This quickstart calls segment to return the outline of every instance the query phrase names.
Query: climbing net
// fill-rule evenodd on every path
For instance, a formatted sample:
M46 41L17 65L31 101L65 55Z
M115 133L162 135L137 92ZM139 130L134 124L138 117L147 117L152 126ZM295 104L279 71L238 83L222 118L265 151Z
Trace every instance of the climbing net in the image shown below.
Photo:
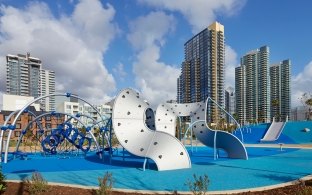
M14 157L23 156L28 153L39 153L45 155L45 156L56 155L62 158L85 155L92 150L97 150L98 155L106 148L110 147L110 134L111 132L109 128L111 124L110 119L98 121L93 120L92 125L88 126L81 119L82 115L78 114L74 116L68 114L52 112L40 115L31 120L22 131L17 141ZM48 120L50 121L49 125L45 122ZM91 116L86 118L92 118Z

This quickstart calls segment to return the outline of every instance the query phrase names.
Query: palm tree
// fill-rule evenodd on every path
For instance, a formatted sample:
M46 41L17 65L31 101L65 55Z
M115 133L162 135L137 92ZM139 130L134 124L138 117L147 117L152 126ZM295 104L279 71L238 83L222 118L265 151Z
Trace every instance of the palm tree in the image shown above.
M307 120L311 120L311 115L312 99L312 95L311 93L307 93L307 92L305 93L301 96L300 101L305 108L308 107L308 111L306 112L306 116Z
M308 107L309 105L308 118L310 121L311 119L311 112L312 102L312 98L310 98L306 100L305 103Z
M273 99L271 103L271 104L274 109L273 111L275 115L274 114L275 120L279 121L278 120L280 114L278 109L279 107L279 100L277 99Z

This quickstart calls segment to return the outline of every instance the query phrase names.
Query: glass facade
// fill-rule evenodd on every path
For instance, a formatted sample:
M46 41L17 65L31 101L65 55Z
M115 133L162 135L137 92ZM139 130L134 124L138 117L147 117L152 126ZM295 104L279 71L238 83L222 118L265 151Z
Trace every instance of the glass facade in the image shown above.
M41 94L40 83L40 78L41 62L39 59L30 57L29 53L26 55L19 54L17 55L7 55L6 58L7 59L6 90L8 94L16 95L27 96L39 97Z
M241 58L241 67L236 68L235 75L235 87L237 103L236 108L236 113L238 114L239 122L242 124L257 122L266 122L270 121L271 117L270 108L270 97L269 62L269 47L264 46L256 50L251 51Z
M270 68L270 72L271 92L271 118L275 117L275 120L280 121L286 121L289 116L290 118L290 111L291 113L290 106L291 101L290 90L290 72L291 64L290 60L285 60L277 64L272 65Z
M285 60L278 64L272 65L269 68L269 58L270 54L269 47L264 46L256 50L251 51L241 58L241 66L235 69L235 81L236 103L236 111L240 123L242 124L258 122L270 122L274 116L278 120L285 121L288 116L290 116L290 60Z
M224 107L224 39L224 26L216 22L215 22L186 42L184 46L185 58L181 68L181 74L178 80L177 87L177 101L180 103L187 103L203 101L210 97L223 107ZM217 122L222 114L216 106L210 103L208 106L208 122Z
M42 73L46 71L42 69L42 63L40 59L33 57L32 58L28 52L26 55L21 54L15 55L7 55L6 57L7 63L6 70L6 91L8 94L24 96L31 96L36 98L40 96L55 93L55 74L53 71L49 71L45 74ZM49 111L51 110L55 110L55 97L51 97L41 101L41 109Z

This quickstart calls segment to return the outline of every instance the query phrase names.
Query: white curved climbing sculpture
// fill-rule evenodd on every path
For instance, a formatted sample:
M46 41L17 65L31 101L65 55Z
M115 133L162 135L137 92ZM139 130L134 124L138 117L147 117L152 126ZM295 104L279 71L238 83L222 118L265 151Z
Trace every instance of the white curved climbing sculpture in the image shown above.
M161 131L166 132L174 136L175 136L176 124L176 118L179 116L193 116L193 114L196 120L196 117L201 117L198 115L203 115L201 118L205 117L203 112L198 112L198 114L196 113L199 109L203 109L204 112L204 108L205 104L204 102L197 102L195 103L180 104L174 103L166 103L160 104L157 108L155 118L155 123L157 131Z
M148 128L146 124L154 124L146 121L146 112L150 112L148 103L139 97L139 93L131 89L123 89L115 99L113 110L113 125L116 136L120 143L126 150L135 155L152 159L156 164L159 171L166 170L182 169L191 167L190 159L187 151L183 144L175 137L167 133L159 131L154 131L152 127Z
M157 109L155 119L156 130L166 132L174 136L175 135L176 121L177 116L191 116L191 123L193 131L198 140L208 147L214 148L214 155L216 158L217 149L222 149L227 152L229 158L233 158L248 159L248 157L246 149L242 142L234 135L224 131L218 130L214 130L210 129L206 123L206 112L207 105L209 98L207 98L206 102L188 103L182 104L172 103L168 103L160 104Z

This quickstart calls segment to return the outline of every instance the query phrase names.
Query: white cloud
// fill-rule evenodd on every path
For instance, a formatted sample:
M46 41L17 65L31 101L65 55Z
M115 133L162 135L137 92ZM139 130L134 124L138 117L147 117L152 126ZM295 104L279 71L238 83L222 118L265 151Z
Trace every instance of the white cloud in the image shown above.
M312 72L312 61L309 61L311 62L307 64L302 72L292 77L291 95L292 103L292 107L300 106L302 105L300 101L300 99L304 93L311 93L312 91L312 76L311 78Z
M4 93L2 92L6 91L6 59L3 54L0 53L0 93ZM0 46L1 48L1 43Z
M0 91L0 112L3 108L3 92Z
M163 12L152 12L145 16L139 17L135 20L130 23L130 34L128 35L128 39L132 45L136 50L143 50L149 47L151 47L155 45L159 46L163 46L165 42L165 37L164 37L166 34L175 30L176 21L172 15L167 15Z
M127 74L124 69L124 65L121 63L118 64L118 65L113 68L113 71L117 78L118 76L120 80L124 81L124 79L127 75Z
M89 0L82 0L75 5L73 13L69 15L62 15L59 19L54 17L49 8L45 3L33 2L29 3L25 8L19 9L9 6L1 6L0 11L0 56L4 56L8 54L14 54L30 52L32 56L40 58L43 62L43 69L55 70L57 90L65 90L74 93L91 101L101 102L106 95L115 91L115 81L112 75L107 70L103 63L103 55L108 48L109 44L118 32L118 27L112 22L115 14L114 8L108 4L104 7L99 1ZM5 58L1 57L0 60L1 67L0 90L5 90L5 80L4 72Z
M153 106L170 99L176 99L176 80L178 77L180 72L179 68L164 63L159 61L160 55L160 49L165 43L165 35L174 30L176 22L172 15L167 15L163 12L151 12L150 14L138 18L130 23L130 32L128 35L128 39L136 51L136 59L133 65L133 71L136 77L135 80L137 87L151 104Z
M235 68L239 66L238 60L237 58L237 54L234 49L232 49L229 45L225 45L225 88L230 87L228 86L235 88Z
M246 1L244 0L198 0L194 1L186 0L173 1L167 0L139 0L139 2L144 3L148 5L173 11L177 11L181 13L188 21L191 24L193 33L197 33L206 27L216 19L216 15L219 14L230 15L234 14L242 8Z

